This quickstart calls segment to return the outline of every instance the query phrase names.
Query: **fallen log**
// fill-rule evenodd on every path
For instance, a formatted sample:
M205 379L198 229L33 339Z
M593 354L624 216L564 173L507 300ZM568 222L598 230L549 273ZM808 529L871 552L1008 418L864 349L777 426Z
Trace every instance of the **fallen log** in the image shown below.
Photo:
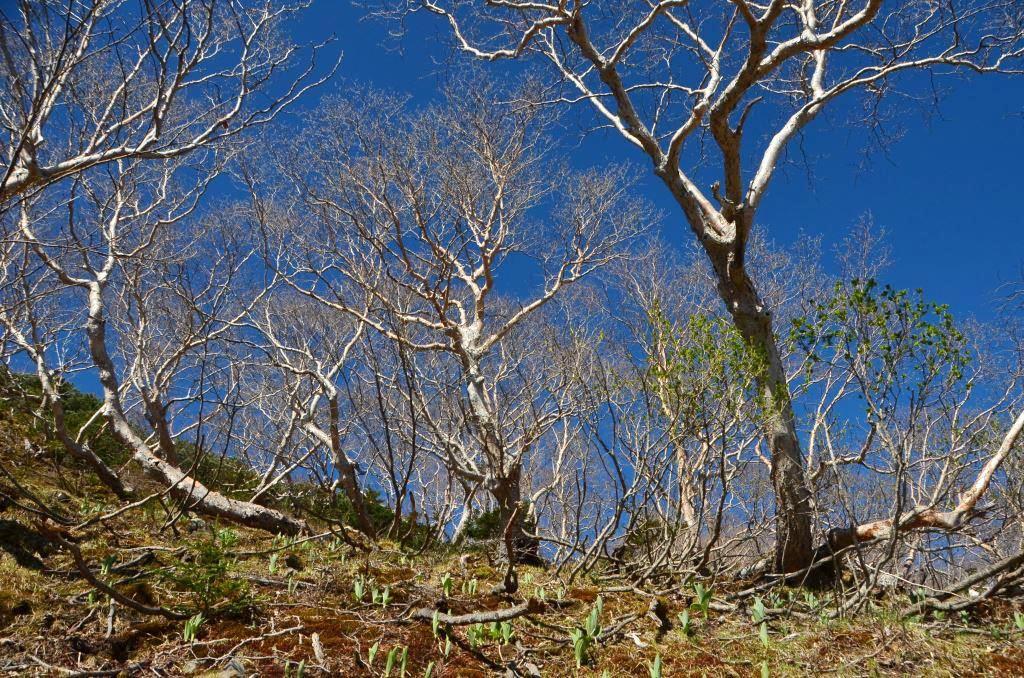
M459 615L452 615L435 609L423 608L416 609L410 614L410 618L432 621L436 616L440 623L453 626L459 626L506 621L526 615L543 613L547 607L545 603L535 598L529 598L524 602L512 607Z

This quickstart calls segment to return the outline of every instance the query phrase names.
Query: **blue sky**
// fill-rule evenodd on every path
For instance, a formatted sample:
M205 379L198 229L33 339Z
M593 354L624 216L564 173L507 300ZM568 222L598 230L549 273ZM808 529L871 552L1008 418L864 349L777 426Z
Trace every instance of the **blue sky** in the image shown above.
M826 254L857 220L870 211L875 223L886 230L894 261L884 279L897 287L923 288L930 299L950 304L958 316L992 317L995 292L1000 283L1020 277L1024 259L1024 212L1018 207L1022 197L1020 157L1024 156L1024 77L983 76L944 82L952 91L929 116L922 109L910 110L899 123L905 131L900 139L864 164L865 130L821 117L810 127L805 146L813 160L813 183L803 170L791 168L776 178L760 210L759 226L781 244L791 243L803 233L823 235ZM377 20L363 20L364 10L341 0L317 0L297 28L304 39L321 39L333 33L344 56L338 80L327 89L343 92L348 82L411 95L421 103L436 95L436 85L451 55L445 24L432 17L415 18L406 37L398 41L387 34L394 27ZM581 146L577 161L585 165L632 162L643 175L649 165L639 153L615 135L591 135ZM648 177L640 186L645 196L665 211L664 234L677 242L690 237L674 204L668 201L665 189ZM508 73L509 65L490 67Z

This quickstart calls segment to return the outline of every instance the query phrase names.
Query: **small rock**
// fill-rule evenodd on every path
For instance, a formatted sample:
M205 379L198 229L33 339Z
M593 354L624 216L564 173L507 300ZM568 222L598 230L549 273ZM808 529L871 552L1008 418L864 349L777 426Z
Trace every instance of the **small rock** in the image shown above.
M71 650L86 655L92 655L96 654L98 650L94 643L83 637L78 635L74 635L68 640L68 644Z
M228 663L224 669L205 672L198 677L200 678L246 678L249 674L241 660L233 657Z
M207 523L200 518L194 517L187 522L186 529L189 533L194 533L206 529Z

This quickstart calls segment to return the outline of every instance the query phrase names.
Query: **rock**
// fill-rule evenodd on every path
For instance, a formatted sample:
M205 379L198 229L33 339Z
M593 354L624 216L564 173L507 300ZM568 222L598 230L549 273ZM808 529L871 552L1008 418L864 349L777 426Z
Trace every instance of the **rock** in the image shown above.
M86 638L79 635L73 635L68 640L68 645L72 651L86 655L93 655L97 653L98 649L95 644Z
M224 669L210 671L200 674L199 678L244 678L249 675L247 670L243 662L236 658L232 658L228 663Z
M190 533L198 532L206 529L207 525L206 521L205 521L200 518L196 517L191 517L186 525L186 531Z

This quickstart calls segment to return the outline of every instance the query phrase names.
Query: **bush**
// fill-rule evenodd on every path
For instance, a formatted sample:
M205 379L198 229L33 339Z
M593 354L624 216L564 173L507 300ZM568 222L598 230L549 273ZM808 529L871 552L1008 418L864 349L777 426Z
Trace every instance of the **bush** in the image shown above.
M468 538L476 540L493 540L502 538L505 526L502 522L498 508L477 514L470 520L465 533ZM528 518L528 511L522 521L524 531L530 534L535 533L536 527L535 523Z
M230 529L222 529L190 546L188 557L183 557L181 563L171 568L163 574L164 582L190 595L194 607L209 617L218 614L240 614L248 611L253 607L254 601L245 580L230 576L237 560L230 550L238 544L238 535Z
M39 427L35 416L42 398L42 390L38 378L33 374L13 372L0 365L0 393L14 416L26 425L33 428ZM94 395L82 392L65 380L58 385L62 398L67 429L73 437L102 406L102 401ZM84 432L83 440L107 465L118 466L128 461L130 455L109 430L105 428L103 419L97 416ZM47 439L46 448L53 453L58 461L65 461L65 448L55 437ZM52 414L48 409L43 415L47 424L47 435L52 432Z

